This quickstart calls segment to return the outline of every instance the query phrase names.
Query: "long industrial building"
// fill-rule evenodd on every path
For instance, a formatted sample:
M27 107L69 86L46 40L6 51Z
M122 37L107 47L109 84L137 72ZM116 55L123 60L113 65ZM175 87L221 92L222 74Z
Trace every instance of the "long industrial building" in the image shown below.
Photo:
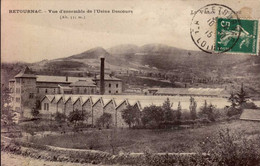
M172 105L172 109L177 109L179 101L181 103L182 111L189 111L190 97L188 96L161 96L129 95L71 95L65 94L63 95L46 95L41 101L41 108L40 113L43 117L50 118L58 112L63 114L68 115L73 111L78 110L88 113L89 117L87 123L91 125L95 126L98 118L105 112L112 114L112 126L121 128L127 127L127 125L122 118L122 111L129 105L134 106L141 111L146 107L151 105L162 106L168 97ZM219 108L223 108L228 104L226 99L222 98L194 97L199 109L204 103L206 99L208 103L211 103Z

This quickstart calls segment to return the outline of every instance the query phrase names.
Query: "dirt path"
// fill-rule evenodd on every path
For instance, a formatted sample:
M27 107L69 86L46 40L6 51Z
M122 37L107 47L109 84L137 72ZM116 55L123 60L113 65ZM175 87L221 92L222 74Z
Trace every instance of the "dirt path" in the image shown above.
M9 153L8 153L1 151L1 166L94 166L95 165L90 164L70 163L72 162L56 162L41 160L36 159L28 157L20 156L21 155L16 155ZM95 166L98 166L96 164ZM100 164L99 166L101 166ZM104 164L103 166L105 166Z

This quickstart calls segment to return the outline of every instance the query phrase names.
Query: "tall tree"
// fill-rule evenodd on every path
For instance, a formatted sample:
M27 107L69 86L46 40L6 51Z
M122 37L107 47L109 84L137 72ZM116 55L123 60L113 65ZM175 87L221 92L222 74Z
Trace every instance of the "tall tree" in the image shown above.
M85 117L84 112L76 109L77 110L75 110L71 112L70 113L68 117L68 121L74 124L74 128L75 127L79 124L78 123L83 121Z
M142 116L141 119L144 126L145 126L150 123L151 124L155 123L156 126L158 126L160 122L162 122L164 119L164 114L162 108L163 107L152 105L151 106L145 107L142 112Z
M97 126L109 128L111 123L112 123L112 115L110 113L106 113L106 112L98 118L97 122Z
M240 91L236 94L237 96L237 102L240 106L247 102L247 100L248 98L246 93L244 89L243 82L240 89Z
M140 113L139 109L138 109L134 106L128 105L127 108L122 111L122 117L124 120L129 126L130 129L132 126L133 125L139 124L140 122Z
M180 101L179 101L177 109L176 114L177 119L180 120L181 118L181 113L182 115L181 110L182 110Z
M237 106L237 100L238 100L236 95L232 92L231 91L230 98L229 96L228 100L231 104L231 107L234 108Z
M170 121L174 120L174 117L173 112L174 112L172 108L173 103L171 103L168 97L164 103L163 103L162 107L164 114L164 120L166 121Z
M215 116L214 109L215 111L215 106L210 103L208 106L206 99L204 103L204 104L201 108L201 114L206 116L210 121L215 121Z
M55 114L55 121L56 121L61 124L65 122L66 122L67 116L65 114L58 112Z
M196 109L197 107L197 103L193 97L190 97L190 104L189 109L190 107L190 113L191 119L195 120L197 117Z

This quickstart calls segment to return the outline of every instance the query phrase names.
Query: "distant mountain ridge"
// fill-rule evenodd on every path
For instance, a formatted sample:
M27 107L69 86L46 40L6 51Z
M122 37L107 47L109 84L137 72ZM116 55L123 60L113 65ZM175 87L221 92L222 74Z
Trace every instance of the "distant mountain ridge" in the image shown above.
M260 93L260 88L259 84L260 76L260 56L256 56L241 54L210 54L200 51L187 50L173 47L161 44L154 43L152 44L147 44L142 46L138 46L131 44L118 45L107 49L100 47L93 48L72 56L50 60L45 60L27 65L36 71L51 75L68 73L76 75L82 73L91 73L93 74L99 72L100 64L100 57L105 57L105 69L108 74L114 71L121 72L119 71L133 70L148 73L158 72L161 74L166 73L170 73L179 77L191 76L193 77L202 79L207 78L227 78L232 81L231 84L241 84L241 82L251 86L250 92ZM10 68L14 68L18 65L11 65ZM8 77L8 72L6 74Z
M79 54L73 55L67 58L70 59L74 59L72 58L77 59L97 59L97 58L110 56L110 55L104 48L100 47L97 47L86 51Z
M131 44L126 44L122 45L119 45L112 47L106 50L112 55L116 55L115 56L117 55L126 54L133 54L138 52L139 51L139 47L135 45Z
M120 45L105 49L101 47L97 47L78 54L63 58L35 63L40 66L44 66L48 67L48 64L55 65L55 63L61 63L61 61L68 62L76 62L82 64L79 66L84 67L84 65L91 66L99 66L99 57L106 57L106 63L108 66L113 68L122 67L128 68L129 67L137 69L144 66L154 67L160 70L174 70L180 68L199 68L202 70L214 69L230 67L230 65L235 65L242 64L247 61L254 60L253 56L245 55L223 54L208 54L204 52L200 51L186 50L169 46L167 45L159 44L153 43L155 44L148 44L141 46L137 46L132 44L128 44Z

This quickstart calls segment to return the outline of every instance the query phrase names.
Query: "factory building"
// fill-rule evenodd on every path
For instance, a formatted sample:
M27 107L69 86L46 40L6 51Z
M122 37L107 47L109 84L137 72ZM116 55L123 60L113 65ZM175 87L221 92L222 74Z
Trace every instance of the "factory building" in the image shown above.
M46 117L53 117L56 113L57 112L63 113L68 116L72 111L79 110L85 112L89 115L87 121L88 125L96 126L97 120L103 113L107 113L111 114L112 118L112 122L110 127L126 128L128 126L122 117L122 111L129 105L133 106L137 109L141 111L146 107L151 105L162 106L168 97L172 105L172 109L176 110L179 102L181 102L182 112L189 112L190 100L190 96L164 96L132 95L74 95L64 94L62 95L46 95L41 101L41 107L40 112L41 116ZM194 97L198 108L202 107L205 101L211 103L218 108L223 108L230 103L224 98L214 97L209 98L207 97Z
M77 77L59 76L37 75L32 72L28 67L25 68L16 75L13 79L9 80L9 89L11 93L11 97L13 105L13 110L20 113L20 119L27 118L31 118L31 110L39 106L39 102L45 95L70 94L79 94L84 95L97 94L101 94L101 89L103 90L102 94L122 94L122 80L115 77L104 75L104 58L101 58L101 77ZM70 103L72 99L67 99L65 106L70 105L66 103ZM59 100L56 97L55 100ZM70 109L65 107L66 109Z

